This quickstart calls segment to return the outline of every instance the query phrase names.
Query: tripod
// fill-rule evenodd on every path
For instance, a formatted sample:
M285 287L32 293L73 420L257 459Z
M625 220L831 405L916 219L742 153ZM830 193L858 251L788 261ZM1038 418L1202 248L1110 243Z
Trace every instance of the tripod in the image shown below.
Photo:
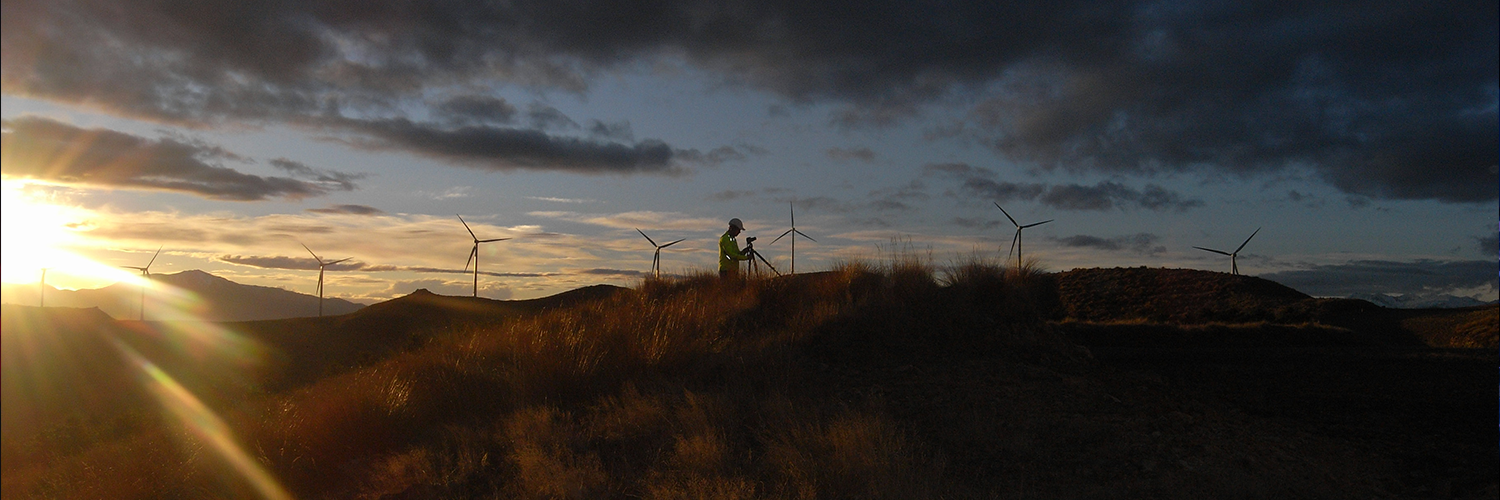
M757 262L757 259L779 277L782 276L776 268L769 263L760 253L752 248L751 247L748 251L751 257L748 262L748 266L750 267L751 273L758 274L759 270Z

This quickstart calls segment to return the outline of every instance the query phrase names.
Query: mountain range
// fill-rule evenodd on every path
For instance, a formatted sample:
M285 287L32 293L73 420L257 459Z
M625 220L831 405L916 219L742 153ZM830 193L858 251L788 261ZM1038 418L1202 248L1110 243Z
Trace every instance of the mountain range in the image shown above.
M214 321L252 321L317 316L319 311L318 297L279 288L242 284L199 270L190 270L177 273L152 275L153 280L164 286L159 290L148 290L145 295L145 319L149 321L174 321L191 320ZM45 306L52 307L97 308L116 319L140 319L141 289L137 286L122 282L96 289L64 290L48 286L45 292ZM37 294L37 286L5 283L3 289L3 303L34 306L42 303ZM340 315L360 310L364 305L337 298L325 298L322 306L324 315Z

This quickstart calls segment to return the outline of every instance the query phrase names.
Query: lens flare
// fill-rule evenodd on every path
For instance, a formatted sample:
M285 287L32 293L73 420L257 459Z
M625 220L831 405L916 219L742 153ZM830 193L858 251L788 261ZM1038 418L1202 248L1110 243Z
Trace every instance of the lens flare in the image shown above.
M168 410L191 432L209 446L259 493L262 498L277 500L289 500L293 497L280 485L278 481L239 445L228 426L210 409L168 374L130 347L116 339L112 339L115 346L130 365L139 369L142 375L141 381L162 406Z

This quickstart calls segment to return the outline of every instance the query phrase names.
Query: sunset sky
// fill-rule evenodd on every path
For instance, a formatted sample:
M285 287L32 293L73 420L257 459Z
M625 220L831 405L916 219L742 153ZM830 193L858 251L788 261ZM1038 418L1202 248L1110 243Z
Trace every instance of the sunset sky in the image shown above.
M327 295L370 303L423 289L466 296L472 279L461 272L472 243L455 214L462 214L480 238L514 238L481 247L481 296L502 299L537 297L596 283L632 285L651 267L652 249L636 228L660 242L687 238L661 254L664 273L711 270L727 219L740 217L764 254L787 271L787 241L764 245L789 227L788 204L796 205L797 227L818 242L798 241L797 271L824 270L842 260L914 251L941 266L977 254L1003 260L1015 230L995 202L1022 223L1056 220L1025 231L1023 248L1047 270L1147 265L1229 272L1229 258L1192 248L1232 250L1261 228L1239 257L1239 269L1317 295L1444 293L1497 300L1497 130L1500 7L1491 2L720 2L335 2L7 0L3 3L3 280L34 284L45 266L52 286L92 289L122 279L162 248L152 273L201 269L238 282L315 293L318 267L299 242L328 259L353 258L328 270Z

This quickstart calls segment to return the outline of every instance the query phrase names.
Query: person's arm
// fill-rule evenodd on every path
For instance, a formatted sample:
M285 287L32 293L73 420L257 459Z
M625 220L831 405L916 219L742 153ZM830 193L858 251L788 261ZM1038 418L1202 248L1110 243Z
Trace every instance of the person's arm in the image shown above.
M721 248L721 252L728 256L732 259L738 261L742 261L749 260L751 257L746 253L741 251L737 246L734 239L726 236L721 238L720 244Z

